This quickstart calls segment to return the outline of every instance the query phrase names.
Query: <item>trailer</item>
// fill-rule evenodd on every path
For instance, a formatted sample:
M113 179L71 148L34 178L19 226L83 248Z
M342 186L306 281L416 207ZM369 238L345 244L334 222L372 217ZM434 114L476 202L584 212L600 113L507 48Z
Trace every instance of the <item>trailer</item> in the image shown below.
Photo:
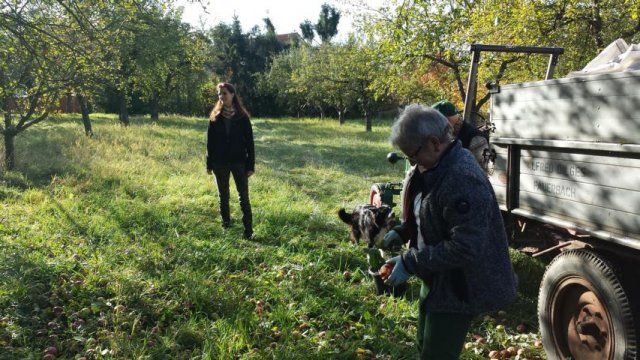
M553 79L554 70L563 48L552 48L474 44L470 48L472 58L465 101L464 120L472 123L477 91L477 72L482 52L506 52L550 55L545 80L507 85L487 84L491 95L489 117L491 131L489 148L484 151L489 164L487 172L505 219L506 230L511 236L512 245L536 243L534 256L553 255L542 279L538 301L538 317L544 348L549 360L564 359L630 360L639 359L638 343L640 332L640 250L640 71L595 75L571 78ZM403 182L373 184L370 194L370 204L395 206L393 197L401 193ZM526 226L542 230L535 232L537 239L523 236ZM393 163L406 158L391 152L386 158Z
M538 302L538 315L544 347L550 359L638 359L637 350L640 318L637 275L640 262L640 111L640 71L635 71L504 85L491 90L490 120L496 128L490 139L492 161L489 176L501 208L510 220L510 225L527 223L543 224L558 244L551 250L561 250L548 266L541 284Z

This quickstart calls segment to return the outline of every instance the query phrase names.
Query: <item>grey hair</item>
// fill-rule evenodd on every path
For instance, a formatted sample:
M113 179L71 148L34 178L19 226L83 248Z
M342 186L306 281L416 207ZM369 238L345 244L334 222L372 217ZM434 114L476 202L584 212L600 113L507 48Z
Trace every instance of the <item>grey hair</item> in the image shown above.
M447 144L454 140L452 133L451 127L446 117L436 110L430 107L419 104L410 104L401 112L391 129L390 141L392 145L403 151L416 148L423 144L428 137L434 137L440 140L440 142Z

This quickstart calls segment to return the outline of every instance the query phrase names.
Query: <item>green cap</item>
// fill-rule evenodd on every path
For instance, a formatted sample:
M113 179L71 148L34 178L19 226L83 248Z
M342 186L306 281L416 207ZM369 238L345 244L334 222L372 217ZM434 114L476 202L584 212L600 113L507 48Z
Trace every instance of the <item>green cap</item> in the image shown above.
M459 114L459 112L451 102L444 100L442 100L432 105L432 109L433 108L437 110L445 116L448 117L458 114Z

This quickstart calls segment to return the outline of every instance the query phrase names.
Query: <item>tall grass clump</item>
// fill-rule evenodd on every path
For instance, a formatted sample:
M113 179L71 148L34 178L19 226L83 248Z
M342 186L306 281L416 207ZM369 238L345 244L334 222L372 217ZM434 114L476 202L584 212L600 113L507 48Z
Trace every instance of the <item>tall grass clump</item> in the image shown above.
M120 126L116 116L93 114L94 138L84 137L79 115L59 115L17 137L17 170L2 173L0 180L0 359L47 358L96 359L410 359L415 353L416 292L411 292L404 298L375 297L371 281L365 275L366 263L362 248L349 243L346 226L335 216L338 209L366 202L372 182L401 181L405 166L387 164L389 121L365 133L363 124L311 119L253 119L257 155L256 174L250 178L250 194L254 212L256 239L244 241L239 220L228 231L221 228L214 178L205 172L206 119L169 116L157 122L135 117L128 128ZM489 350L513 343L533 343L535 335L535 295L526 292L512 309L477 320L463 358L480 360ZM528 322L534 331L519 338L513 329L521 322ZM528 269L539 266L526 257L518 258L518 266ZM232 185L232 215L237 221L240 211ZM540 350L530 349L530 359L541 358ZM490 341L475 341L478 336Z

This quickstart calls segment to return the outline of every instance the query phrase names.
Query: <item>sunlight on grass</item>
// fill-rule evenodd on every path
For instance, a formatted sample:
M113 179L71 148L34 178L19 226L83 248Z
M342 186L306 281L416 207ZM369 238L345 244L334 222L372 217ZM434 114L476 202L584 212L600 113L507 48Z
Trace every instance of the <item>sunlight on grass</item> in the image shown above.
M115 115L93 114L94 138L84 137L79 115L56 116L16 138L17 168L0 176L0 359L40 358L48 347L54 346L60 358L130 359L135 358L166 359L413 359L418 282L414 280L407 298L375 297L372 281L367 277L363 248L350 244L346 226L337 219L337 209L366 202L372 183L402 180L405 165L387 163L389 122L376 124L372 132L365 132L363 123L349 122L341 126L334 120L302 119L255 119L256 173L249 181L254 212L256 240L243 240L237 194L233 186L231 208L234 223L230 230L221 229L214 178L205 172L206 119L171 116L152 123L148 118L133 117L128 128L121 127ZM503 323L512 328L521 321L530 322L535 332L535 296L529 288L512 310L480 320L472 332L491 338L496 324ZM517 340L506 337L504 343L478 344L464 354L463 359L481 359L489 350ZM533 275L542 266L519 257L518 266ZM530 349L529 359L542 359L541 349ZM353 274L348 281L343 276L344 270Z

